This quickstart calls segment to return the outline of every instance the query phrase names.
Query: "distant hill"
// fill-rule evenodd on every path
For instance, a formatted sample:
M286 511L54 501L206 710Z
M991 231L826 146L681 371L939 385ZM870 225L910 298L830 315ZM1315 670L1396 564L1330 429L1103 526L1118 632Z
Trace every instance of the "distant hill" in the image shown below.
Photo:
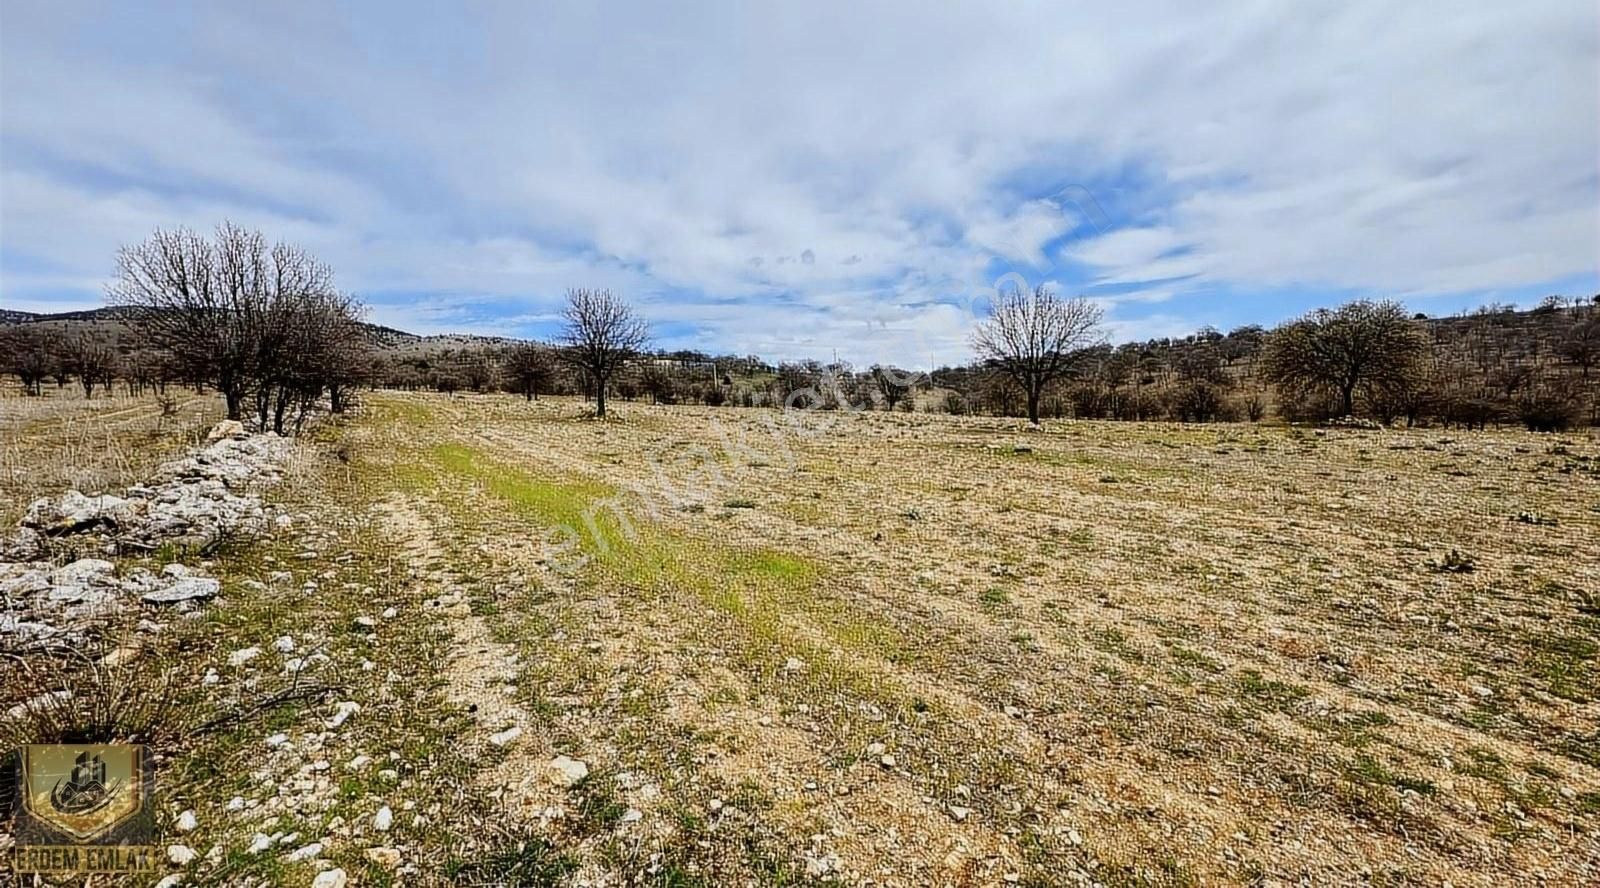
M39 324L69 334L84 332L107 334L124 332L129 310L121 307L103 307L81 311L44 313L0 309L0 325ZM453 335L437 336L422 336L394 328L376 324L362 323L374 345L381 349L430 351L429 343L438 342L433 348L460 348L470 345L472 341L499 342L510 341L497 338Z

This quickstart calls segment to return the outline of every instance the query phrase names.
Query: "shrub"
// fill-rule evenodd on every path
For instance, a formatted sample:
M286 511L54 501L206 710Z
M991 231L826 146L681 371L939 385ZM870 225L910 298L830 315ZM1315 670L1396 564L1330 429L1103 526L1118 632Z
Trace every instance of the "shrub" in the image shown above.
M1552 432L1565 431L1577 424L1582 414L1581 404L1571 393L1552 387L1544 387L1524 393L1517 403L1517 416L1530 432Z

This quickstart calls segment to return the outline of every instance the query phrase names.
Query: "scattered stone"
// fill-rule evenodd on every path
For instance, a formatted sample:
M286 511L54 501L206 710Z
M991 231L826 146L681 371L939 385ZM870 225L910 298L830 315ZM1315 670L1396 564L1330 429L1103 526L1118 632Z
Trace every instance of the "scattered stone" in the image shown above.
M400 850L390 847L372 847L365 850L365 856L368 861L386 870L394 870L399 867L402 858Z
M954 805L950 805L948 809L951 816L957 822L962 822L966 820L971 813L971 809L966 807Z
M200 600L212 598L220 591L220 582L214 579L198 577L185 577L162 590L145 593L141 599L147 603L156 604L167 604L193 600Z
M340 868L335 868L319 873L312 882L312 888L345 888L347 881L347 876L344 870Z
M895 756L891 754L884 754L879 761L884 768L892 769L896 767L897 763Z
M619 824L627 824L639 821L643 818L643 813L639 810L635 808L628 808L619 819Z
M268 835L261 833L256 833L247 849L247 853L254 855L259 854L269 849L273 843L273 839Z
M551 760L548 765L548 772L551 782L558 786L570 788L583 780L588 776L589 770L586 763L561 755Z
M154 888L175 888L182 882L183 876L180 874L170 874L156 882Z
M329 729L335 729L341 726L354 714L360 711L360 705L352 701L344 701L337 704L335 714L327 720L326 724Z
M392 809L387 805L383 805L376 813L373 819L373 828L379 832L388 832L392 826L394 816Z
M175 828L181 832L190 832L197 828L198 824L197 818L193 810L184 810L178 817L176 821Z
M188 846L180 845L172 845L167 848L167 857L172 864L183 867L199 857L198 853Z
M52 709L60 706L73 699L73 694L71 690L64 689L38 695L12 707L6 713L6 720L17 720L33 715L40 715L48 712Z
M496 747L502 747L511 743L521 737L523 732L520 726L513 726L507 729L489 736L489 742Z
M804 670L805 666L804 662L798 658L794 657L788 657L784 666L784 671L792 673L796 673Z
M284 856L285 861L292 862L298 862L312 859L320 855L323 849L323 845L319 842L314 842L296 849Z
M252 646L234 651L228 658L228 666L237 668L249 662L257 657L262 653L259 647Z
M206 437L206 443L211 444L226 438L243 439L246 435L245 427L242 422L235 420L223 420L211 428Z
M805 857L805 870L807 875L814 878L821 877L837 871L840 867L841 861L837 855L831 852L819 855L808 851Z
M296 644L294 640L291 636L285 635L276 639L273 643L273 648L280 653L293 653L296 649Z
M266 738L265 743L270 748L276 748L288 745L289 741L288 735L284 733L276 733Z

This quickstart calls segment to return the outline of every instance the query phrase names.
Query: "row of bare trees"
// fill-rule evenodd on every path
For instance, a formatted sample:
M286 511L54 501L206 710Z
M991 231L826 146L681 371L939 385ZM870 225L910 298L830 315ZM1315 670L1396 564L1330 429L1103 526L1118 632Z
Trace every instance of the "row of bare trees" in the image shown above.
M68 335L41 325L13 325L0 328L0 372L17 376L26 394L37 396L42 394L44 383L52 380L61 388L75 379L82 389L86 398L92 398L97 391L108 392L119 378L127 382L131 390L145 378L148 369L144 360L122 354L115 341L87 332Z
M1381 421L1435 422L1472 427L1517 421L1534 430L1559 430L1598 418L1600 399L1590 371L1600 360L1600 301L1551 298L1529 313L1491 305L1460 319L1429 321L1392 301L1358 300L1336 308L1314 310L1271 331L1249 326L1224 335L1208 327L1185 341L1108 346L1100 332L1100 310L1086 298L1065 299L1043 287L1000 293L993 314L978 326L972 341L981 361L975 370L940 370L942 384L957 386L951 409L965 411L981 404L994 413L1022 409L1035 424L1041 415L1194 421L1262 419L1273 400L1281 417L1292 420L1366 417Z

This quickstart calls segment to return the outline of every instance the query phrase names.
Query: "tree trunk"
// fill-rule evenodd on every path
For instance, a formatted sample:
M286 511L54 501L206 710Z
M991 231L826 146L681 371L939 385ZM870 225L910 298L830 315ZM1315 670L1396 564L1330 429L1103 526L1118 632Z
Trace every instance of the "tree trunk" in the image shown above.
M1029 419L1032 424L1037 425L1040 423L1039 414L1039 403L1042 387L1037 387L1029 386L1027 392L1027 410Z
M1341 387L1341 398L1342 412L1341 416L1353 416L1353 394L1355 385L1352 383Z
M604 417L606 408L605 393L606 384L604 378L597 378L596 393L596 403L597 407L596 412L597 417Z

